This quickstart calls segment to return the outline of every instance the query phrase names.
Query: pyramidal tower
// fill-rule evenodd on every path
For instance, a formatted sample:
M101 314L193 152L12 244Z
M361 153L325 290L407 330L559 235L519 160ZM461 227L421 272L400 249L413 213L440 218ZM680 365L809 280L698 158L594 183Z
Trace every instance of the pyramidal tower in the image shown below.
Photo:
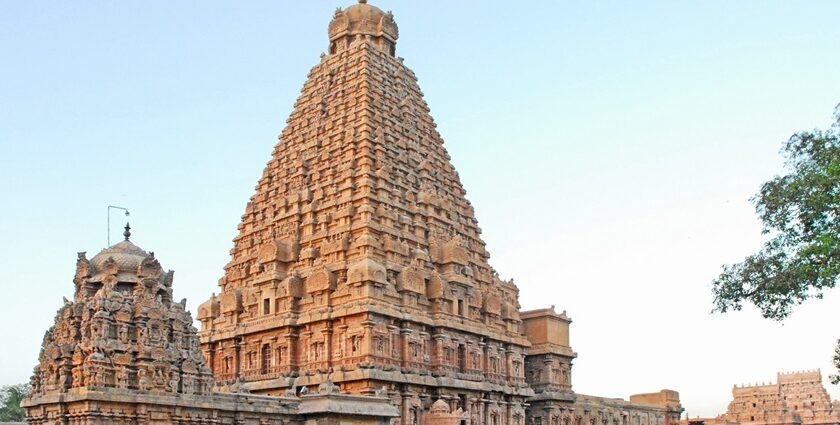
M350 396L386 396L399 413L399 425L595 425L676 425L682 410L676 391L634 395L630 401L576 395L572 390L572 361L576 356L569 344L569 317L550 308L525 312L519 310L517 286L500 278L490 265L473 210L446 151L413 72L395 54L399 31L393 16L363 1L336 12L329 25L329 52L313 67L243 215L219 291L199 307L201 348L220 392L245 390L260 395L309 394L321 388L334 388Z
M430 404L441 397L451 401L450 407L466 409L467 398L492 398L504 403L511 416L522 416L524 398L532 394L524 379L524 350L529 344L520 330L517 287L498 278L491 265L473 212L414 75L395 54L398 28L392 15L362 1L337 12L329 25L329 51L310 72L292 112L242 217L231 258L219 283L221 292L199 307L202 345L218 383L244 382L253 392L276 394L294 386L316 386L329 378L348 393L371 393L385 386L396 398L407 398L406 409Z
M154 255L133 245L127 224L124 239L90 259L79 253L73 301L65 300L45 338L31 381L32 391L23 403L29 424L116 425L142 424L437 425L678 425L682 408L676 390L631 395L629 401L577 394L572 389L572 361L576 356L569 343L570 318L552 308L520 312L516 286L500 279L490 265L474 214L412 72L395 55L398 29L392 15L362 1L336 13L329 25L329 50L312 69L244 214L218 293L198 307L201 332L194 328L185 301L173 303L172 272L164 272ZM795 385L814 377L779 377L780 383Z

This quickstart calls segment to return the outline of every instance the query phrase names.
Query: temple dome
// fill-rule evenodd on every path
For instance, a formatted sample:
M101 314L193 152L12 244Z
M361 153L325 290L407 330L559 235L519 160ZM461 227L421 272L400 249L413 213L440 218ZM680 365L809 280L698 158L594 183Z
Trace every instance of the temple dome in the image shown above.
M370 36L379 40L382 46L392 50L398 37L399 32L392 13L383 11L377 7L367 4L367 0L359 0L359 3L343 9L337 9L335 15L329 25L328 32L331 45L331 53L335 53L339 45L338 41L360 35Z
M128 224L124 235L126 239L103 250L97 254L89 261L93 269L94 281L99 280L104 275L116 275L119 281L134 281L138 280L138 274L144 262L149 259L154 260L154 255L141 249L129 240L130 234Z
M136 272L138 268L143 260L150 257L150 254L133 244L131 241L125 240L103 250L91 259L91 263L98 271L104 269L104 264L108 258L113 258L117 266L119 271L130 272Z

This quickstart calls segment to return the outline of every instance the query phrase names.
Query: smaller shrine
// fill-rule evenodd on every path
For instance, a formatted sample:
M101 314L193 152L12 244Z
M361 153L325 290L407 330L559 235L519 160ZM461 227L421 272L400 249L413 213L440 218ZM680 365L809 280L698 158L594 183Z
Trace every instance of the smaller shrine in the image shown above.
M266 424L299 423L309 420L334 422L337 418L361 425L380 425L399 415L387 398L380 396L361 397L337 393L333 385L325 385L316 392L303 395L292 392L280 397L250 395L236 385L214 389L214 381L201 350L191 314L186 309L186 299L173 303L173 271L164 271L153 252L146 252L130 241L130 226L126 224L124 240L104 250L89 260L83 252L78 254L73 301L66 299L56 314L55 323L45 334L39 360L31 379L32 392L24 404L29 424L200 424Z
M212 391L213 379L200 350L197 335L191 315L185 308L186 300L172 303L172 271L164 271L153 253L144 252L130 241L130 229L126 225L125 240L110 247L88 260L84 252L79 253L74 281L75 291L73 302L66 300L57 313L55 325L46 332L38 365L35 369L31 383L34 395L63 394L74 388L130 390L138 390L154 394L169 394L206 395Z

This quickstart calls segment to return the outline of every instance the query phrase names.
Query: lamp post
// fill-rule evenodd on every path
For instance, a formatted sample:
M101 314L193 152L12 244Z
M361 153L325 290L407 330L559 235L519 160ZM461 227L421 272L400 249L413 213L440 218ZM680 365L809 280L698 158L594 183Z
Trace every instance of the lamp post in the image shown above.
M106 247L110 247L111 246L110 241L110 213L112 209L116 209L124 211L125 215L125 216L129 216L130 214L128 210L126 208L117 206L109 205L108 204L107 211L107 243Z

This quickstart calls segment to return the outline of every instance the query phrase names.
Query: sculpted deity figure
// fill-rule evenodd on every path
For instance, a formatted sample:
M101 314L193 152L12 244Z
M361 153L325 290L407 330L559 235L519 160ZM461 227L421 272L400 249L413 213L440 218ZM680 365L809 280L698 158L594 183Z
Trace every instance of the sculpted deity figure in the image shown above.
M72 373L72 386L75 387L80 387L84 385L82 371L82 367L78 366L77 366L73 368Z
M183 345L182 334L179 332L174 332L172 338L172 343L174 347L180 350L181 349Z
M193 394L195 390L194 385L194 381L192 377L188 375L185 375L182 380L182 389L184 394Z
M165 377L164 376L162 368L158 367L154 369L153 383L156 389L157 388L163 388L166 386L167 382Z
M190 347L192 351L198 351L200 350L198 338L194 337L192 338L190 338Z
M60 373L59 383L59 387L62 392L71 386L71 375L66 368L62 367Z
M147 369L145 367L141 367L138 371L138 387L144 391L148 391L151 387L152 382Z
M118 334L119 341L125 344L129 343L129 338L128 325L122 324L119 327Z
M116 388L127 389L129 385L128 381L129 379L128 372L126 367L122 366L117 370L115 376L116 384Z
M180 380L179 375L176 371L172 371L170 375L169 382L169 390L173 392L178 392L178 385Z
M140 326L138 329L138 336L137 341L139 345L143 346L148 345L149 336L148 335L148 331L146 327Z
M154 325L150 327L150 338L152 342L156 343L160 341L161 337L161 333L160 328L156 325Z
M90 329L88 335L97 336L101 335L101 323L98 321L93 321L90 325Z
M59 380L59 373L57 369L56 369L54 365L50 365L48 375L48 383L53 386L58 384Z
M382 336L377 336L376 339L376 348L377 352L384 352L385 348L384 337Z
M100 380L100 375L97 367L93 366L88 367L87 378L88 386L94 387L99 386Z

